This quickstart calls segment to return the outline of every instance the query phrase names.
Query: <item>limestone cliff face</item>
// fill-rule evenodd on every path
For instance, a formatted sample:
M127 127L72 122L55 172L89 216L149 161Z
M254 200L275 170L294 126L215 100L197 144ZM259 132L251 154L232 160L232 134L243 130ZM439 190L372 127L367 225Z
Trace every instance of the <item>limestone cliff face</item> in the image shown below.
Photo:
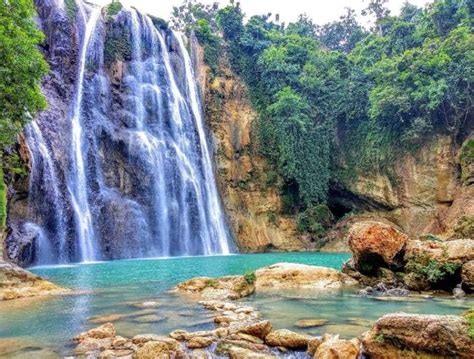
M230 225L239 248L245 252L312 250L313 246L308 239L298 233L295 218L281 215L281 198L276 186L268 183L270 174L275 171L262 157L255 154L256 141L253 132L257 115L250 103L246 87L229 68L224 55L220 64L221 76L212 76L209 69L203 62L203 51L195 39L191 39L193 59L205 106L206 119L213 135L218 185Z
M472 138L472 134L465 142L464 146L455 145L450 137L440 135L435 137L416 151L403 156L396 161L393 166L379 173L359 174L357 181L349 181L337 184L331 200L348 208L357 209L360 214L351 220L372 218L387 220L398 226L413 239L426 234L433 234L443 238L472 238L474 234L474 195L472 158L462 162L461 158Z

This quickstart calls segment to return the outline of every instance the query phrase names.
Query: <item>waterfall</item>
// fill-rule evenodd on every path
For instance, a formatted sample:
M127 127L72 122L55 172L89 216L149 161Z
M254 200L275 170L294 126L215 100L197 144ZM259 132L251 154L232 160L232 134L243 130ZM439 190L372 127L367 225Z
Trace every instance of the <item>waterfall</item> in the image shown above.
M92 9L78 0L77 24L80 43L73 95L68 103L67 133L41 132L39 125L49 126L41 115L26 132L33 159L29 193L37 193L30 200L32 209L27 222L41 226L38 255L43 257L46 250L55 254L49 258L39 258L39 262L88 261L123 258L226 254L233 250L217 188L212 161L212 149L207 137L199 95L189 55L181 37L173 32L155 27L151 18L143 15L134 9L121 11L114 19L107 18L102 9ZM63 163L54 163L52 152L67 154ZM53 204L48 211L38 211L39 203L46 201ZM48 173L48 181L41 181L37 172ZM55 141L49 136L63 136L71 141Z

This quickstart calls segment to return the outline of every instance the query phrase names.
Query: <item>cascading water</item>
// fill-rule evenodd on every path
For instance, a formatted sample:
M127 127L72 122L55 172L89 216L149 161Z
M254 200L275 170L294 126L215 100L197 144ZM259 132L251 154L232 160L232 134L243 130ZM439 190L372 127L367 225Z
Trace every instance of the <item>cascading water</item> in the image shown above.
M150 17L142 15L135 10L122 11L112 19L100 9L91 9L78 1L77 25L80 42L73 96L69 103L68 134L62 134L71 141L51 141L51 131L41 132L37 123L33 123L26 132L33 159L30 192L38 194L30 199L32 209L27 222L41 226L41 240L37 240L37 263L98 260L120 258L191 255L228 254L232 250L213 171L210 146L206 137L200 101L189 56L181 38L168 30L164 31L156 27ZM60 165L54 162L50 155L51 151L64 151L66 160ZM54 204L49 211L38 213L39 203L46 199ZM49 180L43 181L34 174L41 170L43 176L48 173ZM46 246L48 252L54 253L48 258L44 256Z

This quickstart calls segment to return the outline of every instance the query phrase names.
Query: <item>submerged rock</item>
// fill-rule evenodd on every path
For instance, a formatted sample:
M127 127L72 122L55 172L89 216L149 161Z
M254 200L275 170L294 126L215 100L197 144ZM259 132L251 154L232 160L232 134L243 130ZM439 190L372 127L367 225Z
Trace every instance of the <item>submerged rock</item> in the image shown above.
M349 276L331 268L292 263L278 263L273 265L259 269L255 272L256 276L256 283L257 291L262 289L281 288L294 288L317 289L335 289L347 286L352 286L358 283Z
M251 350L239 347L235 346L237 347L231 347L229 350L228 355L229 353L229 358L234 359L272 359L277 358L277 356L269 354L262 353L251 351Z
M243 276L228 276L220 278L199 277L188 280L177 285L172 291L174 292L195 295L206 300L213 299L223 300L228 299L237 299L251 295L255 290L255 286L253 282L249 281Z
M201 349L209 347L214 341L215 340L211 337L193 337L188 341L187 346L190 349Z
M386 315L377 320L373 328L362 337L362 343L364 352L374 358L434 358L447 357L474 358L474 340L469 335L469 324L466 319L458 316L424 315L397 313Z
M112 338L116 336L116 331L114 325L111 323L107 323L100 326L81 333L75 337L74 336L74 341L79 343L87 339L101 339Z
M295 322L295 326L302 328L309 328L322 326L328 323L329 321L325 319L302 319Z
M23 269L18 266L4 261L0 261L0 300L10 300L19 298L39 296L42 295L49 295L66 294L71 292L71 290L58 286L34 274Z
M151 341L147 342L141 347L137 350L134 356L135 359L147 359L166 358L171 356L175 357L176 353L180 351L180 346L178 342L170 338L163 338L165 339L155 341Z

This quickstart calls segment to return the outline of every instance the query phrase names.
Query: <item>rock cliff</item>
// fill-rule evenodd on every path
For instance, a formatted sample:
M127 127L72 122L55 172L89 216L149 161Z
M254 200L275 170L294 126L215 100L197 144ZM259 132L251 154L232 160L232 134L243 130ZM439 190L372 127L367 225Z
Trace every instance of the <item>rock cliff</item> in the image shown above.
M215 145L215 158L217 166L217 180L226 212L236 240L241 250L247 252L312 250L316 246L297 231L295 217L281 215L282 199L275 183L277 181L275 169L263 158L256 154L258 144L255 138L254 128L256 123L257 115L250 102L246 86L231 70L225 55L220 58L219 75L213 75L204 62L204 54L196 39L191 39L192 51L196 72L201 88L208 124L212 131Z

